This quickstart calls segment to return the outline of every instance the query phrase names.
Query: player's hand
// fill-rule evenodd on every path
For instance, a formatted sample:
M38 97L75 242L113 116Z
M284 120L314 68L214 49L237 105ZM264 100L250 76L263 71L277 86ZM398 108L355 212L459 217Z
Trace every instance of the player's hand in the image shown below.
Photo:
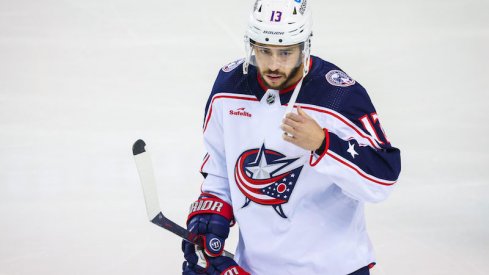
M189 222L188 229L191 234L198 236L200 245L196 245L185 240L182 240L182 250L188 267L184 269L183 275L192 275L193 273L208 274L209 270L213 270L209 260L222 254L225 240L229 233L229 221L221 216L213 214L201 214L193 217ZM216 243L220 244L218 248L212 245Z
M323 130L316 121L312 118L299 106L297 109L298 114L292 113L288 113L284 119L281 128L284 132L283 139L296 145L302 148L310 151L314 151L320 147L325 137L325 134Z
M182 249L184 253L185 260L182 267L182 274L185 275L204 274L208 274L207 271L212 270L211 264L201 248L193 244L183 241L182 244Z
M230 221L224 217L218 214L201 214L193 216L188 222L187 228L189 232L197 236L200 244L204 250L204 252L207 256L214 257L220 256L223 253L225 241L229 235L230 227ZM184 241L183 241L184 245L194 245Z
M195 245L186 241L182 241L182 249L185 259L192 264L200 266L204 270L208 268L208 263L205 256L218 257L223 253L225 241L229 234L230 227L234 220L232 206L218 197L211 194L203 193L199 196L198 200L191 204L190 211L187 222L187 229L200 245L202 249L195 249Z

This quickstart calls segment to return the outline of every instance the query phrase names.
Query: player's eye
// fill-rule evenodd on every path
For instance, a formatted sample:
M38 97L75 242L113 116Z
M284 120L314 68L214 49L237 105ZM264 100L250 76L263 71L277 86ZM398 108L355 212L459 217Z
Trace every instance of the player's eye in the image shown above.
M271 50L267 48L260 48L262 47L258 48L258 52L260 52L262 54L269 55L271 54Z
M287 57L291 55L292 53L292 51L288 50L282 50L279 52L280 56Z

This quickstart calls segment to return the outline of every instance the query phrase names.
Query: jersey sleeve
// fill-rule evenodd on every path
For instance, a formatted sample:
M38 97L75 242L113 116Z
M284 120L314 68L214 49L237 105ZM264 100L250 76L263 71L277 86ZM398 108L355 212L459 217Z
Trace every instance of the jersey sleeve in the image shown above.
M367 93L361 85L357 83L352 88L345 91L347 93L338 111L328 110L320 124L327 129L328 134L327 147L320 156L316 155L311 158L311 163L319 172L329 176L334 183L342 189L345 194L359 201L378 202L387 198L398 178L401 169L400 150L392 146L380 124L379 118Z
M215 92L219 87L218 85L219 75L206 105L203 128L204 145L207 152L204 158L200 171L204 177L204 181L201 188L203 193L210 193L229 203L231 203L229 186L227 174L227 169L224 142L223 138L222 117L221 109L219 105L219 101L215 101L215 99L219 94Z

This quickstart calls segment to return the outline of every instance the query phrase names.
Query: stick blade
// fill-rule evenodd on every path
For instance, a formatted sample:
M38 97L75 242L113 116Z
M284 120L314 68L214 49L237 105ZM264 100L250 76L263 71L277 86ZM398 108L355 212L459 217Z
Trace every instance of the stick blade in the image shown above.
M149 153L145 149L145 142L140 139L134 143L133 148L133 153L141 183L142 187L147 210L148 218L151 222L160 212L160 208L158 196L152 162Z

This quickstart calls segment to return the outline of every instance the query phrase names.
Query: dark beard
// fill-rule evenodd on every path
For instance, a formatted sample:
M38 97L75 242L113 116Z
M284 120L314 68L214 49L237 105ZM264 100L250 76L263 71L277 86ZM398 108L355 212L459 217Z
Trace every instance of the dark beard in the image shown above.
M301 69L301 66L297 66L299 67L294 68L286 79L284 83L281 85L275 88L272 88L268 82L263 78L262 78L267 87L272 89L281 90L282 90L290 86L295 83L290 83L291 79L292 79L298 74L300 69ZM268 71L263 74L271 73L275 73L277 72Z

